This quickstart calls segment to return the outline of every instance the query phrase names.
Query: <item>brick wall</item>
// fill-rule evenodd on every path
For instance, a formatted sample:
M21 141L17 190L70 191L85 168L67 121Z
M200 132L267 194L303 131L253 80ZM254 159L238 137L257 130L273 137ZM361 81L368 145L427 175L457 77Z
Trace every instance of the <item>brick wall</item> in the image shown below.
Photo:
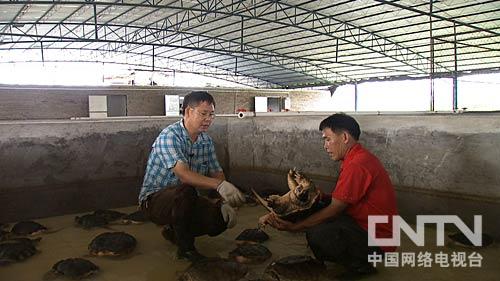
M332 105L328 91L273 90L220 88L184 88L162 87L117 86L109 87L64 87L2 85L0 90L0 120L24 120L47 119L68 119L72 117L88 117L88 95L127 95L127 116L159 116L164 115L164 95L168 94L184 96L193 90L205 90L212 94L216 101L216 113L221 114L230 114L235 113L240 109L255 111L254 97L259 96L282 97L290 97L292 111L323 111L331 109Z

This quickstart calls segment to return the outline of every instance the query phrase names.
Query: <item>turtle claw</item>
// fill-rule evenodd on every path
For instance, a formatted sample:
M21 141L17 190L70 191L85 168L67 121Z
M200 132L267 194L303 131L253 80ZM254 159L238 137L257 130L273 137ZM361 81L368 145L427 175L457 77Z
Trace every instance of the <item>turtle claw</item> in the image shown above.
M287 175L287 180L288 186L290 190L294 190L297 186L298 184L296 178L296 171L294 167L293 171L291 168L289 171Z

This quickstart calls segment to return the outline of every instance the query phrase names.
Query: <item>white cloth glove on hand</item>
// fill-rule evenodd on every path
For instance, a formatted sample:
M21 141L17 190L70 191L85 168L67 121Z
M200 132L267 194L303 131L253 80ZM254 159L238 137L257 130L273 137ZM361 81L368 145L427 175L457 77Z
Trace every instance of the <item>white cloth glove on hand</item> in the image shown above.
M234 185L229 182L225 180L221 182L217 188L217 191L227 203L233 207L237 207L242 205L245 201L245 197L244 196Z
M236 212L229 204L225 203L224 202L221 206L221 212L224 220L228 229L234 227L236 224L237 223Z

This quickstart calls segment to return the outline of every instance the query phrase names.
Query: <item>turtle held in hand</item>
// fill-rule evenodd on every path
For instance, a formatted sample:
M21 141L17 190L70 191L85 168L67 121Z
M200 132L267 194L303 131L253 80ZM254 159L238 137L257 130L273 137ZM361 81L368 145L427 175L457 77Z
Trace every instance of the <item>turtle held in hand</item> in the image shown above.
M244 265L230 260L219 258L207 258L193 263L186 269L178 279L178 281L218 281L222 280L227 281L235 281L240 280L245 277L248 272L248 268Z
M85 259L79 258L69 258L67 259L61 260L54 264L52 268L49 272L44 275L44 280L51 280L55 279L59 276L64 276L73 279L82 279L93 275L99 271L99 267L90 261Z
M293 222L308 216L319 209L320 191L316 187L312 181L299 172L294 169L290 169L287 175L287 180L290 191L281 196L277 195L272 195L264 199L256 192L252 189L255 196L262 205L271 212L275 213L280 217L285 220Z
M325 265L312 257L304 255L294 255L285 257L271 263L264 271L263 280L272 281L305 281L318 280L325 271L326 269Z
M123 256L128 254L132 252L135 248L137 244L137 240L131 235L124 232L105 232L95 237L91 242L88 247L91 255L98 256Z
M240 263L255 264L261 263L270 258L272 255L268 248L260 244L243 244L240 245L229 253L229 258L234 260Z

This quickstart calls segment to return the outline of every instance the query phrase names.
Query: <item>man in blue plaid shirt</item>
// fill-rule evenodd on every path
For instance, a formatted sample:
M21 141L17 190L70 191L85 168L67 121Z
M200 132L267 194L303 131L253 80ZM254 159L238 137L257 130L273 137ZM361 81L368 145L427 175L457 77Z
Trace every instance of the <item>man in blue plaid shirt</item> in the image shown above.
M185 96L182 109L183 119L166 127L159 135L153 144L147 165L142 187L139 196L139 204L148 217L156 224L165 225L162 235L178 246L177 256L194 261L204 258L194 247L195 237L207 234L211 236L217 235L236 224L236 216L234 208L244 203L244 196L234 185L225 180L225 176L216 156L213 142L210 136L206 133L215 116L215 101L211 95L203 91L195 91ZM198 194L196 189L215 190L220 194L220 200L211 200Z

